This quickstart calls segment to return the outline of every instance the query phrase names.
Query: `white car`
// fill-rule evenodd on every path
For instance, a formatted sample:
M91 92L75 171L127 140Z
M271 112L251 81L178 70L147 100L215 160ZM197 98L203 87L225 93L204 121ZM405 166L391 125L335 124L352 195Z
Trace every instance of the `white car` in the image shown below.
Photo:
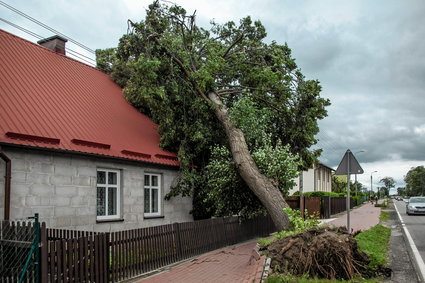
M407 215L416 214L425 214L425 197L411 197L408 201L406 205L406 213Z

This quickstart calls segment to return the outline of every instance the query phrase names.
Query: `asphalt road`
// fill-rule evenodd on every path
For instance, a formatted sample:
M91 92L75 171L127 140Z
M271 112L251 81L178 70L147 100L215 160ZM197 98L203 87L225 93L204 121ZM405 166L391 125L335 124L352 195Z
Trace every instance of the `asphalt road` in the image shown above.
M404 222L406 227L411 235L414 242L423 260L425 261L425 215L407 215L405 207L406 207L406 203L403 201L398 201L394 200L394 204L396 205L399 212Z

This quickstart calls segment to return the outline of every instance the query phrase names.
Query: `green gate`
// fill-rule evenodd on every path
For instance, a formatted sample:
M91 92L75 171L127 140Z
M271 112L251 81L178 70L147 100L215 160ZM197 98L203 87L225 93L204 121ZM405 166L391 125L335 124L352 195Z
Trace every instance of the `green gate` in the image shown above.
M0 282L40 282L40 262L39 258L40 234L40 224L38 220L38 213L34 217L30 217L24 221L0 221Z

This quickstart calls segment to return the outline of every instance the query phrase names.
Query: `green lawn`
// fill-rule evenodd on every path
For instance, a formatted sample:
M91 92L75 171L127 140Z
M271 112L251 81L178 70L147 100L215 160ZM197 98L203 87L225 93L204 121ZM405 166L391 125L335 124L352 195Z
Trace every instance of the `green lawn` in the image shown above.
M372 228L357 235L356 238L358 242L359 249L369 255L371 261L369 265L369 269L376 270L380 266L384 266L388 263L388 259L387 255L389 246L389 240L391 233L391 229L378 224Z

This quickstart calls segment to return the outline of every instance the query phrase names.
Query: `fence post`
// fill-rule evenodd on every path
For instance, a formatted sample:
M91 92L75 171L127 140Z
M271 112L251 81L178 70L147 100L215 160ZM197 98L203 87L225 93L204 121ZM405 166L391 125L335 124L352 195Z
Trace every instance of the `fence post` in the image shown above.
M103 255L105 263L104 262L103 271L104 275L105 273L104 282L109 282L109 275L111 271L111 267L110 258L111 258L110 251L111 241L110 243L111 236L110 238L110 233L106 233L104 234L103 243Z
M323 212L323 218L325 219L330 218L330 196L322 196L323 204L322 202Z
M302 218L305 219L305 214L304 216L305 208L305 197L302 195L298 197L299 199L299 207L301 215Z
M40 258L41 282L48 282L48 254L48 247L47 238L46 223L42 222L40 233L40 251L41 253Z
M176 234L176 249L179 260L180 259L183 257L181 243L180 227L179 223L175 222L173 225L174 230Z
M229 240L228 242L226 227L225 218L223 217L221 217L222 221L223 229L224 233L224 237L225 245L229 245Z

